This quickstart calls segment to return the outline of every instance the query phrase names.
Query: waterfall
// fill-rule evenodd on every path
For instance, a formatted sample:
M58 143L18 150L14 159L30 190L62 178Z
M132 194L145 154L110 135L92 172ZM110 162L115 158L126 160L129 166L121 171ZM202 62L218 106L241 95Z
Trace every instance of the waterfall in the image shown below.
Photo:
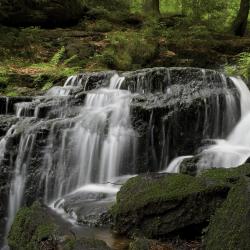
M250 156L250 92L243 80L239 78L231 77L231 79L236 87L240 95L241 110L241 119L234 128L226 139L213 139L214 145L210 146L204 148L199 155L199 160L197 164L198 170L213 168L229 168L236 167L240 165L245 163ZM191 158L188 156L182 156L175 159L169 164L166 170L168 172L175 172L186 158ZM234 101L230 96L227 103L227 109L230 109L231 105ZM231 119L233 113L228 115L228 119Z
M61 105L64 110L59 112L58 117L63 117L45 121L39 121L40 110L45 105L38 100L31 102L24 102L15 104L16 115L20 120L17 124L12 126L0 142L0 160L3 161L6 151L6 144L9 137L17 135L22 131L15 161L13 164L13 175L10 186L8 208L8 220L5 231L7 235L18 209L23 205L23 201L27 179L27 172L30 166L30 162L34 160L35 147L39 146L36 138L42 135L40 131L41 127L50 127L48 138L43 140L44 145L44 149L40 149L43 156L42 162L43 170L38 188L44 187L44 201L48 204L59 199L75 190L83 190L82 186L91 187L91 184L104 184L112 181L113 178L121 175L123 166L130 166L131 172L133 172L133 158L136 145L135 133L132 127L130 119L130 105L132 98L130 91L120 89L125 78L114 74L108 87L96 89L89 91L85 98L84 104L80 110L78 115L72 118L64 116L68 112L72 112L72 108L66 101L64 105L58 100L53 100L52 104L56 107ZM82 77L71 76L65 83L64 87L56 87L48 91L47 100L52 96L66 97L73 91L81 85ZM47 115L54 114L57 110L53 109Z
M246 162L246 161L250 156L250 91L246 85L241 79L232 77L234 83L240 94L241 104L241 119L233 130L230 134L226 140L215 140L216 144L207 148L202 151L200 160L199 160L198 164L199 169L208 168L215 168L219 167L228 168L236 167Z
M208 70L181 68L156 68L118 74L114 72L87 73L69 77L62 87L58 86L51 88L46 95L32 98L0 98L2 106L1 114L15 119L12 126L8 127L9 131L1 132L0 149L0 162L9 174L2 178L6 187L4 193L5 197L8 201L8 208L4 214L8 220L6 231L6 236L16 213L21 206L31 204L34 200L41 199L48 205L62 205L69 195L81 192L101 192L114 195L120 188L112 183L119 184L131 176L140 173L160 171L175 157L179 155L193 155L203 139L214 137L220 139L215 146L207 147L204 151L202 159L210 160L210 155L214 155L212 161L216 165L215 155L208 152L216 151L221 144L237 147L240 155L246 160L249 156L248 129L249 92L244 84L240 79L232 78L232 80L217 72ZM183 159L192 157L181 156L171 163L167 172L177 172ZM233 131L231 131L239 119L239 111L240 103L241 107L242 118ZM238 136L241 131L245 131L245 135ZM239 91L242 102L239 103ZM228 156L229 162L234 161ZM222 153L221 158L226 154Z
M124 79L116 74L111 78L109 87L105 88L99 88L88 93L86 97L85 103L72 129L64 131L60 147L60 151L58 160L59 166L54 174L55 178L51 178L50 172L54 170L49 168L46 175L46 189L45 198L46 202L58 199L65 195L82 186L92 183L98 183L102 184L112 180L113 177L119 176L122 165L127 164L133 164L132 160L133 152L135 148L135 134L131 125L130 118L130 104L132 96L128 90L121 90L120 88ZM73 150L66 155L67 150L65 148L68 140L72 140L72 144ZM44 161L47 162L54 157L52 152L46 152ZM53 142L56 135L53 128L50 135L51 147L54 147ZM70 174L66 169L71 165ZM51 197L51 189L53 194ZM129 158L130 163L127 163Z

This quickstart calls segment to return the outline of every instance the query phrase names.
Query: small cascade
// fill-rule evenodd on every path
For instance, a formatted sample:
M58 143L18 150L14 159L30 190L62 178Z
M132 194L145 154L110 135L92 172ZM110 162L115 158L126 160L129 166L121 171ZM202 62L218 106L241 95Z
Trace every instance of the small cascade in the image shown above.
M236 167L240 165L245 163L250 156L250 92L248 88L244 82L239 78L232 77L231 79L236 87L240 95L241 113L241 119L233 129L226 139L216 139L212 140L214 145L204 147L199 155L199 159L197 163L198 170L213 168L229 168ZM234 119L233 113L236 111L231 107L235 107L235 102L230 95L227 95L226 110L234 112L227 112L227 121ZM175 159L169 164L166 170L168 172L176 172L176 171L184 159L191 157L187 156L182 156Z
M97 89L88 93L86 97L85 103L79 115L76 119L73 127L64 131L61 139L58 162L60 166L56 168L55 178L51 178L52 164L53 155L51 155L51 151L46 152L44 161L50 166L45 175L46 190L45 199L48 202L59 198L75 189L87 184L94 183L106 183L121 174L122 166L129 164L132 172L132 159L135 147L135 135L130 122L130 109L131 95L129 91L120 89L124 79L116 74L111 78L109 87ZM54 146L56 135L52 130L50 136L51 144L50 148ZM70 140L74 149L66 155L66 147ZM67 171L69 163L71 166L70 173Z
M227 168L236 167L246 162L246 161L250 156L250 92L245 83L241 79L237 78L232 78L232 79L240 94L241 102L241 112L242 116L239 122L230 134L226 140L215 140L216 144L207 148L201 152L201 158L198 163L199 169L208 168L214 167L212 168L220 167Z
M17 212L21 205L24 191L25 188L26 176L27 167L29 164L35 138L34 134L30 133L26 134L24 134L21 138L21 139L16 162L14 176L11 183L9 196L8 215L7 232L8 232L11 226L15 216Z
M74 75L76 76L70 76L66 81L63 87L59 86L52 87L52 88L48 90L46 95L49 96L69 96L76 87L81 87L82 81L82 77L80 76Z
M165 171L165 172L172 173L177 173L179 172L181 163L186 159L192 158L194 156L183 156L175 158L171 163L170 161L170 163Z

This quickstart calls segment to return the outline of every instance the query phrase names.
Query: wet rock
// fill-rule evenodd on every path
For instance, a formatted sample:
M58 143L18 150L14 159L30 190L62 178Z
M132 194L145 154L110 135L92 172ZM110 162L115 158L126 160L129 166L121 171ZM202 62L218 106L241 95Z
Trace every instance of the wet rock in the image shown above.
M250 227L249 223L250 217L250 178L244 177L231 189L226 200L223 204L222 207L217 210L215 214L212 218L208 227L207 233L205 237L204 245L204 249L211 250L209 249L218 250L230 250L239 249L246 250L250 248Z
M191 158L185 159L184 159L180 166L180 171L178 171L182 174L186 174L192 176L196 176L198 173L198 168L197 164L200 158L198 157L200 156L196 156Z
M208 181L203 178L192 177L187 175L151 174L136 177L129 180L121 189L117 196L117 202L111 210L114 222L114 230L119 233L129 235L137 234L152 238L161 238L166 237L172 234L184 237L193 237L207 222L207 221L214 212L222 203L225 199L230 188L228 185L219 183L215 181Z
M63 228L61 226L56 219L52 215L48 208L44 206L37 202L36 202L30 207L24 207L19 210L16 216L8 236L8 243L11 250L28 249L32 250L39 249L51 249L74 250L82 249L89 250L107 250L111 249L106 245L106 243L100 240L84 238L82 237L78 238L70 232Z
M18 118L14 116L7 115L5 116L1 116L0 129L0 138L6 135L7 131L9 130L12 125L16 124L19 119L20 118Z
M74 194L64 197L64 201L61 206L65 211L67 213L72 216L76 218L78 224L84 224L92 226L102 226L110 223L110 219L109 210L115 202L115 194L110 194L103 192L89 192L78 192Z
M19 210L17 214L8 236L8 243L11 250L26 249L46 249L45 246L53 250L56 246L57 230L56 226L53 222L52 218L47 215L45 207L44 209L39 203L35 203L29 208L26 207Z

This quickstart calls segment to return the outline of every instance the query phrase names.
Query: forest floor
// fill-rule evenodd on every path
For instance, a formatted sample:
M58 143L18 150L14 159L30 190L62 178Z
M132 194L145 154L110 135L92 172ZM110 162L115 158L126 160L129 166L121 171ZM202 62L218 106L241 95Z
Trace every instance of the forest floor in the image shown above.
M9 96L41 94L54 85L61 85L67 76L80 72L90 71L113 70L123 71L134 70L145 67L195 67L221 69L226 65L233 65L240 53L250 49L250 36L239 38L226 33L216 33L208 30L205 25L189 24L180 16L170 16L162 17L159 21L147 20L139 16L132 15L121 20L115 19L110 20L106 18L90 19L86 20L76 26L70 28L42 29L38 27L20 28L15 28L0 26L0 93Z

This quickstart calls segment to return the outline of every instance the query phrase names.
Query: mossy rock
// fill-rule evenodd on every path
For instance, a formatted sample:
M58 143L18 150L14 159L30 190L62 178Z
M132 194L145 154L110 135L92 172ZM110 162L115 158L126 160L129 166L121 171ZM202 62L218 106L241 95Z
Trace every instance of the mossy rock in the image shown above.
M104 241L99 240L95 239L91 239L81 238L81 239L74 240L76 239L70 239L65 242L62 248L63 248L63 250L100 250L111 250Z
M246 164L245 164L235 168L228 168L230 169L222 168L215 168L206 170L202 172L200 176L204 178L209 179L216 180L217 182L224 183L233 184L237 183L240 178L246 176L250 176L250 164L248 163Z
M180 234L187 232L195 231L200 226L207 221L214 212L222 203L225 199L230 188L227 184L221 183L203 178L199 178L178 174L152 174L135 177L129 180L121 189L117 196L117 202L113 207L111 212L114 220L114 229L117 233L130 235L137 234L152 238L159 238L167 236L171 233Z
M246 250L250 249L250 226L249 222L250 218L250 179L247 177L242 177L238 183L230 190L227 200L223 204L221 208L217 210L210 223L208 229L205 239L204 249L209 250L234 250L238 249L242 250Z
M36 202L30 207L25 207L20 209L15 218L8 236L8 243L11 250L28 250L43 249L42 246L46 246L51 247L49 249L53 249L56 245L57 230L57 226L53 222L46 212L46 209L39 204L41 203Z

